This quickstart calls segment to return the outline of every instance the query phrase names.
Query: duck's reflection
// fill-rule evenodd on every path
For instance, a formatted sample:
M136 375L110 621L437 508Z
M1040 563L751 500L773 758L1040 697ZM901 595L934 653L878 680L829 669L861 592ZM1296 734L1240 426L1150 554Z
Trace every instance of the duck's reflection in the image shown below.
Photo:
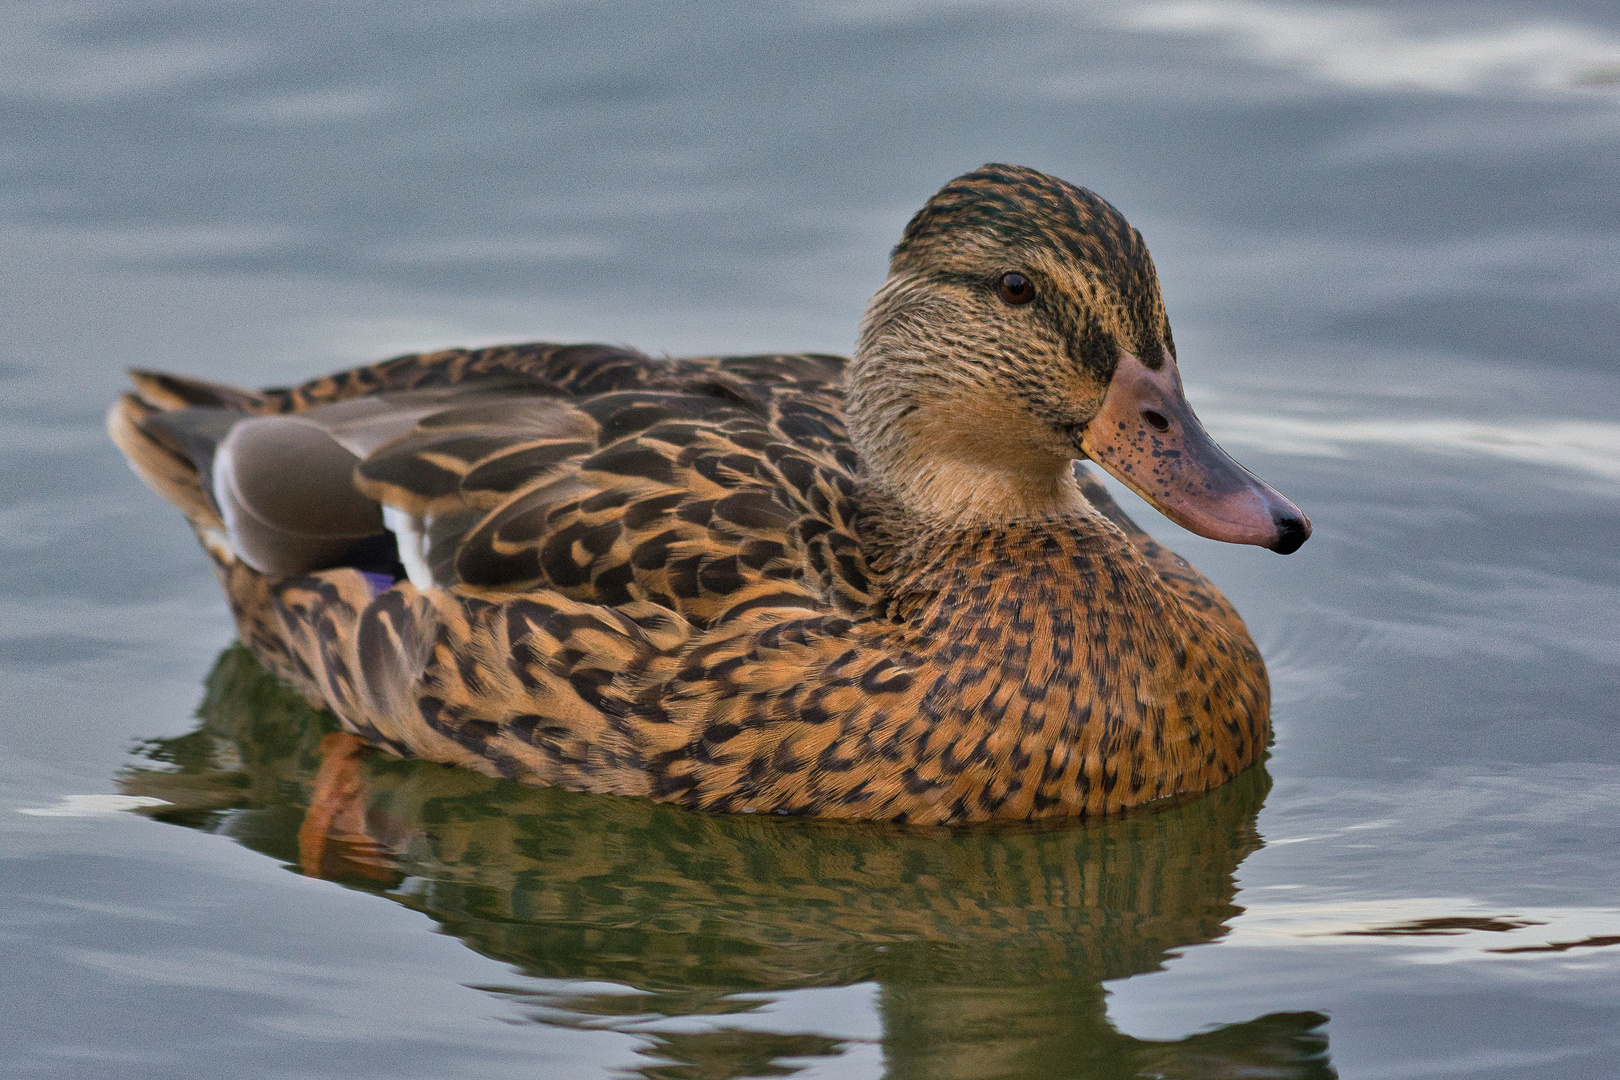
M634 993L543 994L509 991L538 1022L633 1031L647 1040L646 1078L789 1076L800 1061L842 1054L845 1044L816 1034L746 1030L722 1018L759 1007L761 998L733 995L872 982L878 984L887 1075L895 1078L1332 1077L1320 1013L1276 1014L1163 1043L1124 1036L1107 1022L1102 981L1158 969L1172 950L1218 938L1235 913L1233 871L1259 843L1253 824L1269 782L1259 768L1200 799L1163 811L1081 825L943 831L705 815L637 800L522 787L463 771L360 753L319 714L271 680L243 649L223 653L209 680L198 731L146 746L147 763L125 774L124 789L172 802L154 816L228 834L250 847L422 911L478 951L539 977L621 984ZM714 1018L704 1029L652 1034L646 1020L657 1015Z

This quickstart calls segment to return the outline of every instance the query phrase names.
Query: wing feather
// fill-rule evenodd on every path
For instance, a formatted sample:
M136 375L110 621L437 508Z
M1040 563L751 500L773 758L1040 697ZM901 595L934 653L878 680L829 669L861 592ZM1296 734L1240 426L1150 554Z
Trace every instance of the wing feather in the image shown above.
M703 625L750 606L770 604L853 611L870 602L855 522L854 461L842 424L842 358L776 355L659 360L603 346L533 346L449 351L401 358L285 390L251 393L160 376L142 375L141 393L197 416L193 427L211 447L194 448L184 421L171 421L171 439L198 461L245 414L278 414L318 428L356 459L350 485L363 502L385 506L394 533L409 543L413 582L493 592L552 589L581 601L659 604ZM296 457L279 464L293 486L306 470Z

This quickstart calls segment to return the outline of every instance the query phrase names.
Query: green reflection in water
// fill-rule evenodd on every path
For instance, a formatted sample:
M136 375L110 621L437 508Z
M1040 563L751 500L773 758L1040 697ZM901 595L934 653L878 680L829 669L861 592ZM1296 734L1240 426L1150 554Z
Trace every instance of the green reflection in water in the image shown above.
M1217 939L1235 914L1233 871L1260 844L1254 822L1270 781L1259 767L1211 794L1161 811L1084 824L944 830L705 815L639 800L531 788L437 765L367 755L353 771L318 860L320 873L424 912L475 950L540 978L618 983L625 992L566 993L487 987L542 1024L628 1031L645 1040L639 1077L681 1079L788 1076L807 1061L842 1054L845 1042L817 1034L747 1030L723 1019L760 1008L774 991L877 983L887 1075L893 1078L1332 1078L1320 1013L1280 1013L1170 1041L1139 1040L1119 1033L1107 1020L1102 981L1155 970L1178 948ZM223 653L209 679L197 731L144 746L145 762L121 778L126 792L168 799L156 818L224 834L295 865L330 720L273 681L241 647ZM703 1030L649 1031L657 1017L713 1017Z

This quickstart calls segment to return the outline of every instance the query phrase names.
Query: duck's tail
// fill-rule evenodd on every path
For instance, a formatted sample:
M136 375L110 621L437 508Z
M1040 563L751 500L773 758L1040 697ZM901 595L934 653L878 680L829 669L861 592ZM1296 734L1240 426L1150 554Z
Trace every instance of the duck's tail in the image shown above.
M199 461L199 439L185 437L173 420L180 415L213 414L227 417L278 412L280 403L268 396L215 383L146 371L131 371L134 389L121 395L108 412L107 432L141 480L183 512L211 559L230 604L241 638L269 670L304 693L317 708L325 705L324 697L284 642L267 579L238 559L212 491L210 460Z
M107 415L107 430L113 442L122 451L135 473L152 489L176 506L188 519L211 552L224 540L224 521L211 493L210 460L198 460L199 439L189 439L170 420L177 413L232 416L275 412L278 404L264 395L224 385L161 373L136 370L129 373L135 388L121 395Z

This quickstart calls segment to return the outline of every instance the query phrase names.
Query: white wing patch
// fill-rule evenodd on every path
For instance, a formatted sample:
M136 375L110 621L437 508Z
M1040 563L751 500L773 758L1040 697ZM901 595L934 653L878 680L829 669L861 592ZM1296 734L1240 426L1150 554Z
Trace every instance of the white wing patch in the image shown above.
M382 509L384 524L396 537L400 561L405 569L409 580L418 590L425 591L434 587L435 583L427 558L429 543L422 518L386 504Z

